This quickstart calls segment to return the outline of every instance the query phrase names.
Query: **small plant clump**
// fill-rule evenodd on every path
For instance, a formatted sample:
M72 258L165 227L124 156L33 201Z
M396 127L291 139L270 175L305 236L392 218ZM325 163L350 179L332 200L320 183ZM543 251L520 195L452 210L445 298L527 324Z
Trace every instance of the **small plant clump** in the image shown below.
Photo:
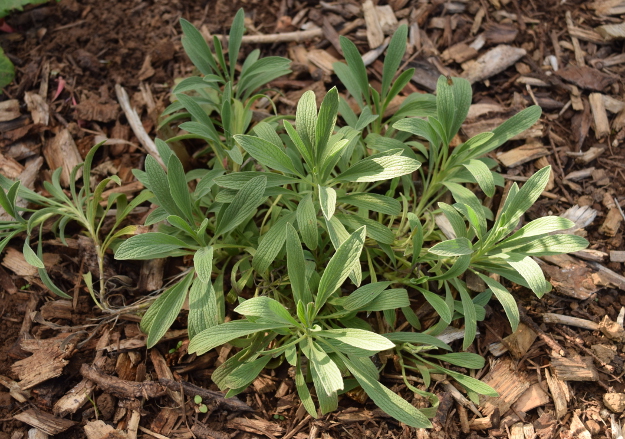
M439 403L435 394L427 392L433 372L454 379L474 402L481 395L496 396L492 387L453 368L479 369L485 365L481 355L457 351L437 337L452 325L464 328L462 350L470 348L491 297L498 299L514 331L520 321L515 297L489 273L527 288L540 297L551 289L534 257L578 251L588 245L580 236L557 232L572 228L572 221L554 216L538 218L518 228L522 217L544 191L551 169L540 169L521 187L514 183L496 216L475 193L491 198L504 180L487 154L533 125L542 113L536 105L522 111L492 131L476 135L457 146L450 147L468 113L473 94L468 80L440 77L435 94L408 95L394 115L384 116L389 105L413 76L413 71L398 72L406 48L407 28L401 25L391 39L384 64L380 91L369 85L366 69L355 45L342 36L340 42L348 64L335 63L336 74L360 109L357 115L335 87L328 91L318 109L314 92L308 91L300 98L295 116L275 115L253 123L253 104L263 97L266 83L289 72L289 61L278 57L260 58L258 50L249 54L237 70L245 16L240 10L233 23L226 51L216 37L211 48L192 24L181 20L184 47L199 74L181 81L174 89L174 102L165 112L160 132L178 133L155 141L165 168L149 155L144 168L134 173L147 189L130 203L121 194L102 201L102 192L113 176L90 191L87 177L80 192L72 182L70 198L60 188L58 170L46 187L50 200L2 178L0 204L14 220L2 222L2 246L19 233L29 234L51 217L61 240L68 221L77 221L95 243L102 260L107 248L114 249L116 260L145 260L168 257L186 257L193 264L151 303L141 322L149 348L157 344L188 302L188 352L202 355L228 342L238 350L212 373L213 382L231 398L246 389L264 368L290 367L301 402L312 417L338 409L339 396L359 386L387 414L412 427L428 427ZM387 358L393 358L408 390L430 402L429 408L417 408L380 382ZM207 168L186 171L175 146L189 138L202 142ZM137 226L120 227L130 212L146 200L156 206L144 223L154 231L136 234ZM39 268L43 280L57 295L66 296L49 279L43 266L40 237L37 252L31 251L28 237L23 250L27 261ZM425 328L415 313L415 305L428 303L438 314L438 322ZM115 203L118 211L113 229L102 238L102 219ZM469 272L483 280L487 288L477 295L469 290L464 279ZM103 274L98 292L89 284L95 303L106 309ZM16 205L17 196L40 206L36 211ZM83 175L88 176L95 147L85 161ZM230 305L241 318L225 321ZM425 382L423 390L412 385L415 374ZM195 397L199 412L207 409L199 396Z

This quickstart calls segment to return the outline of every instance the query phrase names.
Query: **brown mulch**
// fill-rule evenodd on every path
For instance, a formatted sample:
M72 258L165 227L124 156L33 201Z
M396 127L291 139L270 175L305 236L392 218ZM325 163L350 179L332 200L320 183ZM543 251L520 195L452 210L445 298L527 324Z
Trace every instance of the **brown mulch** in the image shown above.
M474 82L475 115L464 125L464 134L487 129L533 102L541 105L545 113L531 138L512 141L495 154L508 181L522 181L546 163L553 166L554 181L526 218L562 213L576 205L596 210L596 218L583 229L594 250L568 259L547 258L542 262L556 289L541 300L519 287L514 291L525 314L523 330L512 335L501 307L492 303L472 350L487 357L487 367L475 375L499 389L502 398L482 400L474 412L456 401L443 381L430 388L442 401L431 431L414 431L390 419L370 402L344 396L337 411L315 421L306 415L295 394L294 383L285 368L268 371L234 402L223 400L209 378L215 366L229 356L228 348L199 358L187 356L182 318L158 346L147 352L136 314L103 321L80 282L80 274L90 267L88 245L75 236L68 249L49 237L44 249L59 258L52 276L76 296L74 301L56 301L36 277L7 262L7 254L18 255L22 243L12 243L3 255L0 270L0 439L25 437L32 426L61 438L105 437L238 438L456 438L460 437L565 438L614 437L613 422L623 424L622 413L612 413L603 402L606 393L624 393L625 338L613 327L624 307L621 206L625 204L625 113L623 40L606 42L595 27L623 22L625 9L616 2L488 0L438 1L391 0L377 2L411 27L411 45L405 61L419 73L404 92L431 92L432 80L442 74L467 75L476 59L499 46L526 52L497 73ZM0 44L16 66L16 78L0 98L19 100L21 117L0 123L0 172L13 178L44 154L43 146L64 130L68 130L83 158L99 135L127 142L104 147L96 162L116 171L125 184L133 183L132 168L141 167L144 154L118 105L114 87L118 83L126 88L148 134L156 136L157 116L168 104L174 79L191 75L192 67L181 47L178 19L190 19L205 34L225 34L237 8L245 7L249 35L296 31L306 22L327 29L324 37L304 42L244 46L246 53L259 46L264 55L298 56L292 76L275 82L275 98L282 112L293 112L296 101L306 89L324 90L339 83L320 63L311 63L321 51L340 60L335 38L344 28L363 53L370 51L360 1L335 2L252 0L243 1L111 0L107 2L62 0L14 14L6 20L17 32L0 34ZM110 258L109 275L118 277L111 303L121 308L153 292L139 287L141 264L121 264ZM73 387L89 386L90 399L72 413L55 411L55 406ZM53 359L45 380L25 390L11 388L11 382L22 381L40 358ZM27 92L41 93L51 109L49 124L39 123L24 102ZM390 363L383 381L417 405L424 402L410 395ZM548 323L545 312L585 320L587 328ZM368 67L373 86L380 85L382 57ZM192 398L199 393L208 404L209 414L200 414ZM165 264L165 278L176 273L179 260ZM49 165L43 164L36 186L50 177ZM435 320L427 313L420 316L425 326ZM588 151L600 151L588 161L583 158ZM118 430L136 431L125 437Z

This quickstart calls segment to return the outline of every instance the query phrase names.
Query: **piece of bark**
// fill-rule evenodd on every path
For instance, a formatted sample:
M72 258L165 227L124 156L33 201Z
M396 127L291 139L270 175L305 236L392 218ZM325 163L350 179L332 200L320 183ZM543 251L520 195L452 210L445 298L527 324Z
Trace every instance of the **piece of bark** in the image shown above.
M586 428L579 417L577 413L574 413L571 422L570 427L570 431L571 437L579 439L592 439L592 435Z
M565 68L558 70L555 74L566 81L574 84L581 88L600 92L609 86L614 83L615 79L591 67L585 66L582 67L570 65Z
M129 352L121 352L117 358L115 367L115 371L117 375L120 379L125 380L134 381L136 377L137 371L137 364L133 362L130 356L130 353L136 353L133 351Z
M200 439L229 439L230 435L226 433L216 431L211 429L200 422L195 422L191 428L191 432Z
M49 107L44 97L36 93L32 92L25 92L24 99L27 105L28 110L31 112L31 116L33 123L47 126L49 123L50 112Z
M38 429L49 435L53 436L65 431L76 424L75 422L65 419L56 417L35 408L31 408L17 415L13 416L14 419L18 420Z
M588 249L572 252L571 254L576 257L583 260L597 262L601 262L605 261L608 256L608 254L604 252L598 250Z
M591 168L587 168L579 170L573 171L565 176L564 179L566 180L575 181L579 181L584 179L589 178L592 176L592 172L596 169L593 167L589 167Z
M253 419L238 417L227 421L227 427L232 429L244 431L257 434L263 434L267 432L274 436L283 435L285 428L277 424L260 418Z
M517 422L510 427L510 433L508 437L510 439L525 439L525 437L523 429L523 422Z
M595 136L598 140L610 134L610 127L606 110L604 103L604 100L602 95L598 93L591 93L589 96L589 101L594 121Z
M161 379L165 379L170 381L174 381L174 376L167 364L165 359L157 349L154 348L150 350L150 358L154 366L156 374L159 380ZM180 389L174 390L168 388L167 393L174 402L180 407L184 405L184 398L182 393L181 395Z
M594 29L596 32L604 38L604 40L609 41L617 40L625 38L625 22L621 22L623 23L609 24L602 25Z
M616 114L625 109L625 103L620 100L607 95L601 95L603 100L604 107L608 112Z
M492 428L493 426L492 420L491 419L491 415L486 417L473 419L470 423L469 426L471 430L488 430Z
M556 418L560 419L567 413L567 409L569 397L567 386L565 382L550 374L549 370L545 368L545 374L548 386L554 402Z
M24 167L19 163L15 160L0 153L0 174L10 179L14 180L18 178L20 174L24 171Z
M377 10L372 1L373 0L365 0L362 5L363 12L366 25L366 33L369 46L372 49L379 47L384 41L384 35L379 18L378 17Z
M465 43L457 43L444 51L441 55L442 60L447 63L452 61L460 64L474 58L478 55L478 51L473 48Z
M579 164L587 164L600 157L607 148L602 145L593 146L586 151L580 153L568 151L566 152L567 156L575 157L575 162Z
M513 406L514 411L526 413L533 409L550 403L551 399L540 383L535 383L526 390L516 402Z
M552 313L543 313L543 320L545 323L560 324L587 329L593 331L598 329L599 325L596 323L589 320L563 315Z
M385 35L392 35L398 27L398 21L396 17L392 7L389 5L384 5L380 6L376 6L376 11L377 15L382 31Z
M539 259L537 261L558 293L568 297L572 297L581 300L586 300L595 292L600 288L594 283L593 273L585 263L571 257L566 258L561 255L547 256L542 259L558 265L557 267L546 263ZM561 269L566 267L566 271Z
M101 420L98 420L89 422L84 426L84 429L87 439L127 439L127 434L120 430L116 430L115 428Z
M506 45L499 45L479 57L474 61L468 61L463 66L464 71L462 75L467 80L472 83L478 82L491 77L503 71L514 64L522 57L526 55L526 51L524 49Z
M621 251L613 250L609 253L611 263L612 262L625 262L625 251Z
M46 340L26 339L21 341L21 346L25 351L33 353L33 355L17 362L12 365L12 371L17 374L20 379L19 385L23 389L29 389L47 380L61 375L65 366L69 363L68 359L73 353L76 341L75 338L68 341L63 338Z
M592 357L582 357L578 356L570 357L563 357L551 356L551 364L558 379L565 381L598 381L599 377L598 373L593 363Z
M12 397L19 402L22 403L26 402L30 395L30 391L22 389L17 382L7 377L0 375L0 384L8 389L11 396Z
M512 168L547 155L551 153L551 151L539 142L532 142L505 152L496 154L496 158L507 168Z
M537 337L537 335L531 328L521 322L514 333L504 338L504 344L513 356L518 359L522 358L533 344Z
M620 211L617 207L614 207L609 210L603 223L599 228L599 232L607 236L612 237L616 235L620 227L623 218Z
M226 410L238 412L252 412L255 410L236 398L225 398L223 394L219 392L204 389L188 382L182 382L166 379L160 379L159 383L169 389L176 391L182 390L187 396L192 397L196 395L201 396L204 401L209 401L215 403L220 407Z
M276 385L273 380L267 377L262 376L258 376L253 382L252 384L256 391L260 394L271 392L276 390Z
M554 433L555 429L559 427L557 420L553 417L552 412L546 411L533 423L535 432L539 439L550 439L554 437Z
M40 312L42 317L46 320L59 319L71 320L73 312L73 308L72 301L66 300L55 300L50 302L46 302L41 308Z
M333 74L333 64L339 60L326 51L321 49L313 49L307 52L308 60L314 65L319 68L327 75Z
M491 22L485 26L485 31L484 35L486 39L489 44L504 44L511 43L515 40L518 33L517 27L511 24L499 23Z
M18 276L29 278L37 275L37 268L27 263L24 256L22 252L11 247L5 247L5 255L2 262L3 266L10 270Z
M500 396L494 397L488 397L484 396L480 397L480 408L483 414L487 416L493 414L496 409L501 413L505 413L531 385L523 372L516 370L510 359L501 359L492 367L491 371L481 380L497 391Z
M180 416L180 410L166 407L160 410L156 417L151 421L150 428L153 432L166 436L170 436L173 429L177 421Z
M108 345L105 350L110 352L126 350L132 350L144 347L146 346L146 336L139 336L139 337L130 339L126 339L119 342ZM181 329L179 330L173 330L166 332L164 336L159 340L159 343L164 342L170 341L182 338L188 336L188 329Z
M500 104L493 102L489 103L479 103L470 105L469 110L467 114L467 120L474 120L490 114L497 113L502 113L507 110Z
M625 277L607 268L602 265L588 260L587 265L597 271L594 274L595 283L604 286L610 287L617 288L621 290L625 290Z
M0 122L4 122L11 121L16 119L21 116L20 109L20 102L16 99L10 99L0 103Z
M49 166L53 171L62 166L60 179L61 185L68 186L70 182L70 173L74 167L83 162L82 158L68 129L62 129L57 135L46 143L43 149L43 154ZM76 174L77 179L82 176L82 168Z
M140 382L124 380L116 377L104 374L98 371L94 366L83 364L81 367L80 372L84 377L96 383L99 388L120 398L152 398L159 397L165 394L165 388L160 384L156 382Z
M620 15L625 14L625 0L598 0L593 2L588 3L588 6L595 10L596 15Z

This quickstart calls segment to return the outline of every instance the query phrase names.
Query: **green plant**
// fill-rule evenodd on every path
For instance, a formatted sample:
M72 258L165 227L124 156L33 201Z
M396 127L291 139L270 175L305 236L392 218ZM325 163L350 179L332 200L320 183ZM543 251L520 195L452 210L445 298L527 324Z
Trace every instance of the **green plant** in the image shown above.
M194 403L196 404L198 412L202 413L206 413L208 412L208 408L204 403L203 405L203 400L201 396L197 395L195 395L194 398Z
M238 73L236 66L244 30L244 14L241 8L234 18L229 36L227 53L223 49L221 41L217 37L213 38L214 55L200 32L190 23L184 19L180 20L183 32L182 43L187 54L202 76L192 76L181 81L173 90L176 101L164 111L163 116L167 116L160 125L161 128L173 122L189 119L178 127L186 132L167 141L174 144L179 140L191 138L198 138L206 141L214 154L215 162L213 168L229 169L227 157L231 158L233 170L237 170L244 160L243 151L238 148L233 140L233 135L247 133L253 116L252 105L259 99L265 96L260 88L272 80L289 73L290 60L279 57L271 57L259 58L260 50L254 50L246 58Z
M121 236L133 233L137 226L120 227L128 215L139 205L152 195L144 191L129 203L124 194L118 193L111 194L106 201L101 196L109 183L122 184L117 176L108 177L102 180L92 192L89 180L93 158L101 144L97 144L90 150L84 162L73 169L69 177L69 196L65 193L60 182L62 168L57 169L52 175L51 182L44 181L43 186L51 196L45 197L21 185L19 181L13 182L0 174L0 205L13 220L0 221L0 252L17 234L26 233L26 238L23 248L23 253L27 262L37 268L42 281L52 292L61 297L72 298L53 283L45 269L42 251L43 224L50 220L54 221L52 228L58 235L60 240L66 245L65 228L72 221L77 222L94 244L100 276L100 287L97 293L93 290L91 273L87 272L84 277L87 286L96 304L102 309L108 309L105 290L104 265L105 254ZM102 232L105 219L113 207L116 207L115 220L107 234L102 238ZM38 227L39 233L37 253L30 248L30 236ZM17 203L18 197L38 206L39 210L32 210L21 206ZM78 191L76 184L82 170L84 186ZM24 218L25 213L29 214L28 219Z
M550 289L533 257L575 251L588 245L582 237L553 233L571 227L570 221L555 217L540 218L515 231L520 219L543 192L550 170L542 168L521 187L513 185L497 218L467 184L491 197L503 179L493 170L497 163L483 156L535 123L540 115L539 107L529 107L491 132L480 134L453 148L449 146L465 120L472 97L470 84L464 79L440 77L436 95L409 96L400 113L385 119L381 117L413 73L403 73L392 82L405 50L406 28L400 27L389 45L380 93L369 86L365 69L354 45L344 38L341 42L348 64L334 66L361 108L360 118L350 114L335 87L326 94L318 110L314 93L306 92L298 103L294 126L282 116L243 126L228 140L230 130L203 136L212 147L212 168L185 172L181 160L163 140L155 141L166 169L147 156L144 171L134 171L156 206L145 222L158 230L129 237L116 250L117 260L148 259L172 256L192 258L194 264L157 297L143 317L140 327L148 334L147 347L154 346L175 321L188 297L189 353L202 354L227 342L240 350L215 370L212 379L231 396L243 391L264 368L274 368L285 362L294 368L297 391L310 415L317 416L314 394L322 414L336 409L340 394L359 385L384 411L410 426L426 427L438 404L436 396L413 385L410 376L418 373L428 387L433 372L453 377L474 401L479 394L495 396L493 389L453 368L483 368L484 360L472 353L457 352L437 337L452 324L464 325L463 350L471 345L492 295L499 300L514 330L519 321L515 300L503 284L488 276L491 272L534 291L539 297ZM215 40L216 60L197 31L185 25L185 48L204 76L187 81L193 94L177 96L194 120L180 125L187 132L212 132L230 116L231 107L211 104L203 92L225 99L253 99L234 78L233 60L238 52L243 16L240 11L232 28L229 71L221 48ZM371 360L385 351L392 351L407 388L431 402L431 407L418 410L380 382L383 365ZM436 323L423 329L411 302L428 302L440 317ZM470 270L486 283L485 291L473 295L462 278ZM224 323L227 302L244 318ZM205 91L192 89L201 82L225 85ZM228 151L235 165L225 166L222 151ZM421 191L412 183L415 175L422 177ZM339 111L348 126L336 127ZM449 192L454 204L440 201ZM411 330L398 330L406 321ZM442 217L450 227L440 227Z

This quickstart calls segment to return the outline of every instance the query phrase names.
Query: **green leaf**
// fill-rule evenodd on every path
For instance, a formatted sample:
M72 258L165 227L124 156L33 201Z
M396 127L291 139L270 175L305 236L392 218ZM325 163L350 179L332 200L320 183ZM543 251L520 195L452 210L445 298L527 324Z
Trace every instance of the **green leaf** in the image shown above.
M377 282L375 283L368 284L359 288L346 297L342 305L345 310L349 311L353 311L361 309L373 300L387 288L391 285L391 282Z
M194 337L191 341L188 347L188 352L201 355L216 347L240 337L246 336L261 331L283 328L285 324L272 322L270 323L255 323L245 320L238 320L225 323L206 329Z
M448 307L446 302L441 297L436 294L426 290L422 288L417 289L422 293L424 297L427 301L435 310L441 318L445 323L449 324L451 323L453 310Z
M398 121L393 124L393 128L413 134L428 140L429 143L437 148L441 140L436 131L428 121L417 118L411 118L409 119L403 119Z
M353 42L344 36L340 36L339 39L340 45L343 51L343 54L348 65L350 71L355 81L353 86L357 86L362 96L359 94L354 96L357 102L360 102L363 97L368 105L370 101L368 92L369 88L369 83L366 68L358 49Z
M480 157L492 151L510 139L533 126L537 122L540 117L542 110L539 106L535 105L523 110L509 119L493 130L493 136L488 142L477 148L473 152L473 157Z
M285 130L300 154L311 168L315 165L316 161L312 155L312 147L309 147L305 144L297 130L287 121L285 119L284 124Z
M24 243L23 250L23 255L27 263L37 268L42 269L46 269L43 262L32 249L29 244L30 240L28 236Z
M245 301L235 308L235 312L247 316L259 317L288 326L295 325L297 324L296 320L291 316L284 306L275 300L265 296L258 296Z
M224 188L234 189L239 190L250 180L256 177L263 176L267 179L266 187L276 187L299 182L300 180L295 178L271 172L244 171L246 172L236 172L224 175L214 178L214 183Z
M457 203L464 204L470 207L478 216L478 227L481 235L483 235L486 231L487 226L482 205L480 201L472 191L458 184L449 182L442 183L449 189Z
M388 89L389 88L394 77L398 70L406 49L406 43L408 28L405 24L403 24L397 28L389 44L384 62L382 78L381 95L383 100L386 98Z
M277 146L272 143L257 137L246 135L235 135L234 138L241 147L251 156L264 166L283 172L293 174L297 174L295 169L291 160L283 149Z
M400 155L401 150L392 150L370 156L358 162L337 177L337 181L362 182L373 182L385 180L412 173L420 167L421 163L414 159Z
M565 253L569 253L585 249L589 244L585 238L576 235L562 234L557 234L538 238L528 243L514 249L515 253L526 255L540 256L555 255Z
M306 278L306 271L304 255L297 232L290 223L287 223L286 230L287 269L295 303L298 303L300 300L304 303L312 302L312 296L308 289Z
M444 241L437 244L428 250L429 252L436 255L446 257L454 256L469 255L473 253L473 248L470 240L466 238L455 238L455 239Z
M225 379L223 383L225 387L232 389L239 389L247 386L256 378L271 359L270 354L259 358L255 360L244 363L231 372Z
M424 345L429 345L433 346L450 351L452 350L450 346L439 339L431 335L419 333L411 332L397 332L393 333L387 333L382 335L387 338L391 341L395 343L406 343Z
M168 171L167 175L171 196L178 207L183 213L185 219L191 223L194 221L193 216L191 199L186 181L183 165L176 155L171 155L168 164Z
M0 48L0 88L4 88L12 82L15 76L15 70L14 66L8 57L7 57L2 48Z
M204 283L198 277L194 280L189 292L189 306L188 323L189 339L193 339L198 334L204 330L219 324L219 311L217 306L215 292L210 282Z
M367 226L367 236L380 243L390 245L394 243L395 237L393 233L389 228L377 221L357 215L336 214L336 217L345 225L354 231L362 226Z
M485 361L483 357L477 354L470 353L466 352L460 352L456 353L451 353L440 355L428 354L429 357L435 358L449 363L457 366L472 369L481 369L485 366Z
M332 66L335 73L339 79L346 88L349 93L354 99L359 107L362 108L367 104L363 102L363 94L349 66L342 62L334 62ZM342 101L339 105L343 117L348 124L353 127L356 125L357 121L354 111L349 106L346 101L344 104ZM341 101L345 99L341 97ZM352 124L347 120L351 120Z
M336 250L350 237L349 233L335 215L330 221L325 221L327 230L333 246ZM355 264L352 271L349 276L356 286L360 286L362 278L362 272L360 264Z
M317 157L315 146L317 119L317 111L315 94L311 89L302 95L298 103L296 113L296 129L305 147L306 151L303 155L305 158L309 157L312 163L309 164L314 164L316 155Z
M452 226L454 233L456 237L467 237L467 228L465 222L460 215L456 209L449 205L445 203L439 202L438 206Z
M354 193L337 198L337 203L343 203L352 205L361 208L389 215L396 216L400 215L401 211L401 205L398 200L383 195L368 193Z
M361 309L364 311L372 312L377 311L393 310L411 305L410 303L406 289L388 289L390 290L385 290L368 304Z
M203 247L196 251L194 255L194 264L195 270L198 276L202 282L207 283L211 281L212 268L213 260L213 247L209 245L210 246Z
M335 329L323 330L315 332L315 336L335 339L341 342L358 348L377 352L389 349L393 349L396 346L386 338L373 332L352 328L342 328L340 329Z
M230 30L228 45L228 52L230 68L230 77L234 78L236 64L243 35L245 31L244 20L244 14L243 7L237 11ZM235 386L230 388L236 388Z
M463 344L463 349L466 350L474 341L477 331L477 318L474 304L470 296L463 283L459 279L455 278L451 281L456 288L460 292L461 301L465 319L465 330Z
M149 189L154 194L157 199L157 204L162 207L171 215L176 215L182 217L186 217L179 208L172 196L170 190L168 177L162 168L152 156L148 155L145 161L145 168L149 183Z
M513 333L517 329L520 319L518 307L515 299L505 287L495 280L481 273L476 273L488 286L493 292L503 307L511 326Z
M317 163L321 163L325 155L326 148L329 139L333 132L337 117L339 100L337 88L333 87L325 96L320 107L315 128L315 152L316 150Z
M117 250L115 256L116 260L127 260L131 259L140 260L144 260L167 257L171 256L175 251L188 246L185 242L173 236L159 232L151 232L133 236L124 241Z
M426 416L402 398L361 370L356 364L349 360L344 359L345 364L361 386L378 407L391 416L411 427L418 428L428 428L432 425Z
M312 196L308 193L299 203L296 210L296 215L298 227L303 241L310 250L316 250L318 243L318 234L317 219L314 204L312 200Z
M163 336L176 319L185 301L187 292L193 278L192 273L189 273L179 282L164 293L156 300L152 306L156 306L158 311L154 317L148 332L148 336L146 344L148 349L153 347ZM160 300L162 302L157 305Z
M266 184L266 176L259 176L248 181L239 191L220 218L219 223L215 231L215 236L220 235L230 231L238 226L253 213L256 209L265 199L264 193Z
M298 360L297 362L295 380L296 388L301 401L306 410L313 418L317 418L317 414L314 403L313 401L301 370L300 362Z
M380 115L372 114L371 107L367 106L363 108L355 126L354 125L354 129L361 131L365 129L368 125L380 117L378 116Z
M353 269L353 266L359 263L360 254L363 246L366 232L365 227L361 227L351 235L348 239L343 242L329 262L320 280L315 306L317 310L321 309L327 300L345 280Z
M334 214L336 206L336 191L332 188L318 185L320 202L321 208L325 218L329 221Z
M551 166L546 166L532 175L518 192L511 200L504 210L503 208L500 219L500 226L506 229L513 228L522 214L526 212L535 202L539 198L548 182L551 169Z
M307 349L304 349L304 354L310 359L309 364L316 373L321 388L329 397L333 393L343 389L343 381L340 370L337 366L323 350L312 340L308 340Z
M213 73L213 71L218 72L218 69L211 50L201 34L191 23L184 19L180 19L180 23L183 31L182 43L186 53L189 57L195 66L199 69L202 74L207 75Z
M511 248L519 246L535 240L535 236L545 235L556 231L570 229L576 224L572 221L558 216L549 216L538 218L528 223L495 248Z
M493 176L490 170L487 165L483 162L479 160L472 159L467 163L462 164L473 176L477 182L484 193L489 197L493 197L495 190L495 185Z
M542 297L543 295L551 290L551 285L546 281L542 270L538 264L531 257L516 253L509 253L506 259L509 265L517 271L526 281L530 288L538 297Z
M281 218L262 236L258 247L252 261L252 265L255 270L260 273L265 273L284 245L286 237L284 231L287 223L294 221L296 214L294 213L288 213Z

